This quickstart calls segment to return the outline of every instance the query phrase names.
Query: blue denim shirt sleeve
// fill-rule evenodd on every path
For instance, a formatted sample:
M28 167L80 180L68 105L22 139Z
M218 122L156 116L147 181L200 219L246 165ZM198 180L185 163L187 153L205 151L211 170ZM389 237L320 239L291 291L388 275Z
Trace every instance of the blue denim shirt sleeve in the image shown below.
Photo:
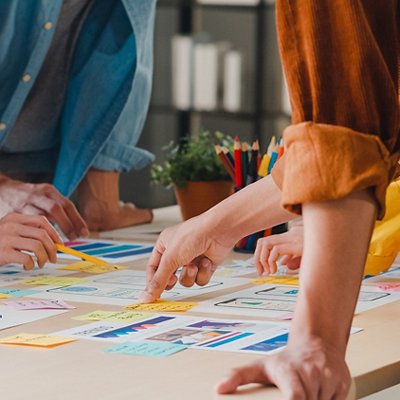
M153 160L151 153L136 147L146 116L150 98L151 88L154 16L156 0L112 0L95 2L82 28L76 47L65 101L60 123L61 143L53 182L63 195L70 195L74 190L89 168L93 166L101 169L123 171L144 166ZM0 19L4 19L0 32L0 63L1 67L0 120L0 141L9 132L39 70L51 41L51 33L43 28L46 21L56 23L62 0L5 0L0 3ZM20 27L14 27L15 13L23 12L23 16L19 15ZM27 70L32 78L28 83L21 79ZM20 43L24 51L15 51L14 45ZM3 84L8 88L3 91Z

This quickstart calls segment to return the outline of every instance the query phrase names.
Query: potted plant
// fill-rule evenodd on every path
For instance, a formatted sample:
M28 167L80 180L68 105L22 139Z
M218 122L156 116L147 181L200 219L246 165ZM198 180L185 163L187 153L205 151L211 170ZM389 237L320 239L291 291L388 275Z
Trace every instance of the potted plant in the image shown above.
M182 217L185 220L202 213L227 197L233 193L233 187L229 176L215 153L214 145L223 141L232 141L232 139L219 132L212 134L208 131L202 131L197 136L185 138L178 146L172 142L167 146L162 149L167 152L167 160L162 164L153 164L151 171L151 181L161 184L167 188L174 187L176 198L181 210Z

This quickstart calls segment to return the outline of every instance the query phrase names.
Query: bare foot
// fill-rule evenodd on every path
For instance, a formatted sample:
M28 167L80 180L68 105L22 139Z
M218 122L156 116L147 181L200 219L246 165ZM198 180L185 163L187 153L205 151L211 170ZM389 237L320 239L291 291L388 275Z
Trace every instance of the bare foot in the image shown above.
M148 209L141 209L137 208L131 203L126 203L119 201L119 173L90 169L78 188L78 194L81 213L88 225L90 230L97 231L110 230L140 224L152 222L153 216L152 211Z

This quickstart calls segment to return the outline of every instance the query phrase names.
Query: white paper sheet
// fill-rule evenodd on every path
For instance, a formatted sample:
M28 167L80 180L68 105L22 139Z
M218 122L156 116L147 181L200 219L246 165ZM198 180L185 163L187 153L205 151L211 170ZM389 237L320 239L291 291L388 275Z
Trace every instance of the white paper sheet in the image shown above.
M19 325L36 321L58 315L69 311L67 310L32 310L20 311L16 310L12 307L2 306L4 307L0 307L0 330L1 330Z

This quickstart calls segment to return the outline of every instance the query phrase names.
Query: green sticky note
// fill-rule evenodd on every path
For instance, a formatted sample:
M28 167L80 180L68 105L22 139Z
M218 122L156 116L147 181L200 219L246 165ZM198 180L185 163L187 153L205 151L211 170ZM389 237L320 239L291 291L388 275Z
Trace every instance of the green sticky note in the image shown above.
M110 348L105 349L106 352L118 354L134 355L138 355L156 357L165 357L181 351L186 349L187 346L165 342L149 342L144 341L140 342L127 342L119 344Z

